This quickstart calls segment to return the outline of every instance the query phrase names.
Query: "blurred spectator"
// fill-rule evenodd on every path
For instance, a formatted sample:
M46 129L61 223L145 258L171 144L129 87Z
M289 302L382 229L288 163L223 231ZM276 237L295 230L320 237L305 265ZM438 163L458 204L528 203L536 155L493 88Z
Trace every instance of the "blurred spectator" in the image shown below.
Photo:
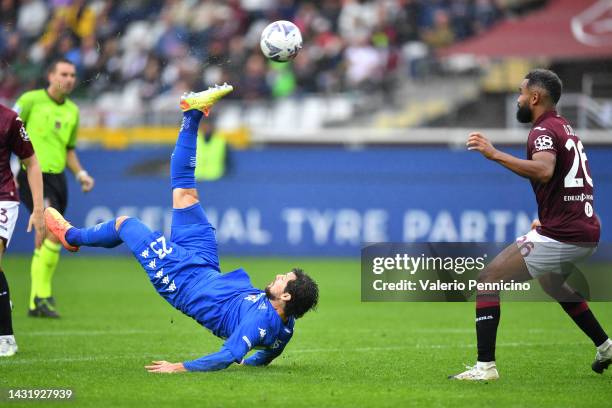
M96 76L96 67L100 56L95 36L91 35L84 38L81 43L81 47L79 53L77 68L79 72L79 77L85 80L88 80Z
M33 63L25 52L21 52L18 56L16 61L11 66L12 70L17 76L19 80L20 89L32 89L38 86L38 82L42 74L43 68L41 65Z
M199 181L205 180L210 181L218 180L225 175L228 158L228 152L227 143L221 132L217 130L213 123L203 120L198 133L196 155L195 177Z
M456 39L463 39L469 37L474 31L474 27L472 27L471 8L469 0L456 0L451 2L450 7L451 22L453 31Z
M2 78L0 78L0 101L4 102L9 101L13 101L19 94L19 78L11 71L7 71L5 76Z
M4 61L9 62L15 60L18 56L20 52L20 47L21 39L19 33L15 32L4 33L5 37L1 48L0 49L0 58Z
M176 58L182 51L182 49L186 47L188 38L188 30L183 26L179 25L175 22L175 18L168 9L162 12L160 24L158 24L161 34L156 45L156 52L162 57L168 59Z
M159 60L155 56L150 54L148 57L141 82L139 86L141 99L145 101L150 101L160 94L161 90L160 75L161 69Z
M376 83L382 79L383 69L381 55L379 51L368 42L367 37L355 40L355 44L348 47L345 52L345 56L347 68L346 77L347 83L350 88L359 89L373 90Z
M17 21L17 9L15 0L0 0L0 27L4 27L9 28L15 26Z
M266 63L264 57L258 53L253 53L247 60L243 75L238 80L237 92L244 100L252 100L269 97L271 92L266 79Z
M280 98L292 95L294 93L296 85L296 80L291 68L288 64L278 63L270 63L270 70L268 76L268 82L270 85L272 96L276 98Z
M339 16L339 29L340 35L348 41L359 41L370 36L373 28L378 24L378 17L377 6L379 2L371 2L364 0L346 0Z
M437 9L434 14L434 24L432 28L425 31L423 35L423 38L426 44L433 48L438 48L448 46L454 42L454 36L455 36L450 24L450 19L448 13L442 9Z
M500 17L500 12L497 7L492 0L475 0L474 13L475 28L477 32L481 32L493 25Z

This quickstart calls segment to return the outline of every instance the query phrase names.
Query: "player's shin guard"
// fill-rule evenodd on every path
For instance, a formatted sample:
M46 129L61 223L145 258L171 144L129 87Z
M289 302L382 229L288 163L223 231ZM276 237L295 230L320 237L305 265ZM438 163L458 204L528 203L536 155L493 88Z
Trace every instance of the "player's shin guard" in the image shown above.
M98 224L93 227L80 229L78 228L70 228L66 233L66 240L70 245L79 246L101 247L108 248L113 248L121 244L122 241L115 227L116 219Z
M591 339L596 346L600 346L609 338L591 311L587 302L583 300L580 302L559 302L559 303L565 311L582 331Z
M196 157L197 135L200 121L203 115L202 111L194 110L190 110L183 113L183 119L178 138L174 150L172 154L170 167L171 173L171 185L173 189L178 188L182 188L186 189L195 188L195 179L194 174L196 162Z
M497 330L500 318L500 310L499 293L495 292L478 292L476 299L476 328L477 336L478 358L478 362L488 362L495 361L495 351Z
M0 336L13 335L10 298L10 294L7 280L5 276L4 272L0 267Z

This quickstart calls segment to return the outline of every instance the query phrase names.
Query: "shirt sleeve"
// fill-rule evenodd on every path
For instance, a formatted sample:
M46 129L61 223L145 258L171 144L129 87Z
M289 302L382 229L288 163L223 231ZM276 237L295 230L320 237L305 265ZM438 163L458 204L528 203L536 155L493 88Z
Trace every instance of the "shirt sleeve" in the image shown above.
M77 138L80 121L80 117L78 111L77 114L77 118L68 143L67 146L67 150L71 150L76 148Z
M266 333L266 326L258 323L257 320L244 320L226 341L219 352L205 356L199 359L183 363L185 368L189 371L212 371L224 369L233 363L242 361L245 355L254 347L260 344Z
M15 154L22 160L31 157L34 153L33 147L27 133L22 121L19 116L15 116L9 129L8 142L11 151Z
M557 153L558 144L556 134L551 130L546 128L540 127L536 127L529 133L528 144L532 157L533 154L545 151L556 155Z
M268 349L259 351L254 354L250 357L244 360L244 365L255 366L266 366L272 362L276 358L281 354L284 349L285 345L283 345L275 349Z
M225 369L235 361L233 355L229 351L222 348L219 352L208 355L195 360L189 361L183 363L184 367L189 371L213 371Z
M233 333L226 341L222 347L231 352L234 357L236 362L240 362L249 351L262 343L262 341L265 337L268 330L266 325L256 319L243 321Z
M265 366L269 364L283 352L286 346L290 340L293 334L293 329L288 335L286 331L286 335L281 339L278 339L272 347L264 350L259 351L243 361L244 365L257 366Z
M30 93L25 93L17 100L13 107L13 111L15 111L24 122L28 121L31 110L32 104L32 99L29 94Z

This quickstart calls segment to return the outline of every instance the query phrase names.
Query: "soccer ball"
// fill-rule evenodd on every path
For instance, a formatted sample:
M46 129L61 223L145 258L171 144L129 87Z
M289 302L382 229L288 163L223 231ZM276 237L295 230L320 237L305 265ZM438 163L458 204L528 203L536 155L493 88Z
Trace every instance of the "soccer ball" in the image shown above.
M260 43L261 50L266 57L274 61L281 62L286 62L295 58L302 46L302 38L300 30L296 25L289 21L279 20L268 25L262 32Z

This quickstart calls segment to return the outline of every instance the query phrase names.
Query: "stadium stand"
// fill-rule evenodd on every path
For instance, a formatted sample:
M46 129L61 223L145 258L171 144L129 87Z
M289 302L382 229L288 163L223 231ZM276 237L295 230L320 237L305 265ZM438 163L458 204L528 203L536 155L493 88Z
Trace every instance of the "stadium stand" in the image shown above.
M526 35L547 15L548 30L567 37L582 26L587 41L593 25L579 16L583 9L597 1L543 0L344 0L297 1L293 0L163 0L122 2L110 0L32 0L24 1L6 0L1 2L0 62L0 101L10 105L21 92L44 84L44 67L56 57L65 57L76 63L81 83L73 95L82 109L82 125L85 135L100 136L112 145L124 145L138 130L117 136L114 129L148 127L158 129L151 140L163 139L164 127L174 125L176 100L182 92L226 81L235 84L234 103L226 103L217 115L220 127L281 130L291 127L309 131L331 126L411 127L452 122L462 106L486 99L483 94L514 91L517 78L532 66L549 64L540 57L573 57L605 54L610 46L596 49L577 40L569 47L550 47L550 54L537 55L537 48L520 49ZM304 48L292 64L267 63L258 49L259 34L268 21L276 19L294 20L304 35ZM584 103L569 108L586 110L582 123L608 127L610 101L598 99ZM590 97L593 86L586 78L580 91ZM505 126L515 121L501 118L485 125ZM512 40L517 32L523 33L519 41ZM499 42L513 47L498 47ZM596 89L603 88L598 79Z
M108 0L32 0L19 2L7 0L2 2L2 30L0 34L0 100L10 103L23 91L42 85L44 68L48 62L61 55L77 64L81 85L74 96L96 101L95 108L110 108L125 112L137 109L126 117L99 117L94 120L108 126L167 123L154 113L175 104L176 96L188 89L199 89L209 84L227 81L237 85L233 97L246 102L261 99L276 100L290 95L323 94L393 89L399 79L424 77L430 71L432 50L481 33L526 4L539 3L532 1L495 1L491 0L433 1L409 0L348 1L238 0L223 1L161 0L124 2ZM258 49L259 34L267 22L275 19L287 19L295 22L303 32L305 46L292 66L266 63ZM346 103L335 104L335 110L347 111ZM251 115L261 119L256 110ZM286 113L287 105L278 108ZM137 116L139 123L129 122Z

